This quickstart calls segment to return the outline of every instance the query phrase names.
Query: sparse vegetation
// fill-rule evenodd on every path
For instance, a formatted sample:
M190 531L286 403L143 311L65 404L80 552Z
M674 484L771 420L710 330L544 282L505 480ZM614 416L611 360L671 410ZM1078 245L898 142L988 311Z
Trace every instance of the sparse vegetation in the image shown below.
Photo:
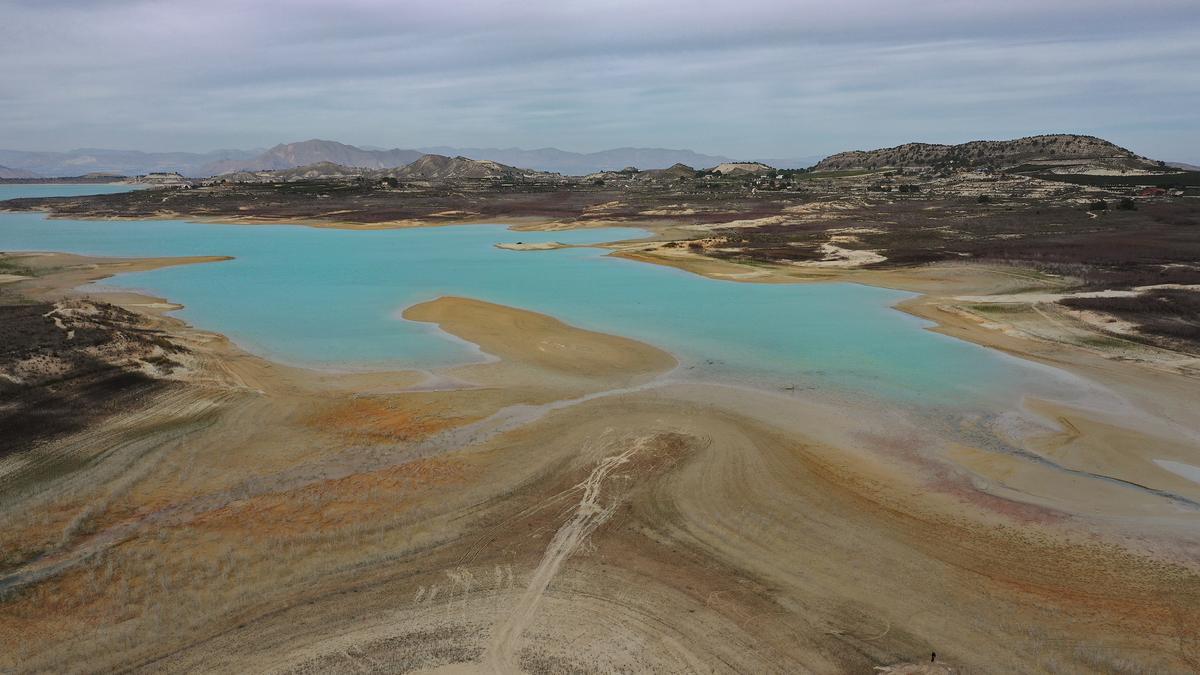
M1200 352L1200 291L1171 288L1149 289L1134 297L1069 298L1062 300L1062 304L1073 309L1098 311L1111 314L1134 323L1142 334L1166 339L1178 347Z

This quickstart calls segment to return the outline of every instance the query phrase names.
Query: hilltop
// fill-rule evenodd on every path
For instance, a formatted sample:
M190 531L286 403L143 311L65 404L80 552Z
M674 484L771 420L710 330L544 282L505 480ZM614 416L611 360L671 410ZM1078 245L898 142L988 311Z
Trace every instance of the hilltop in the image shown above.
M767 165L761 162L724 162L710 169L714 173L726 175L754 174L773 171L773 167Z
M450 157L434 154L426 154L409 164L387 173L397 178L425 180L501 178L515 179L523 177L531 171L487 160L476 160L460 156Z
M650 177L669 180L676 179L691 179L695 177L696 171L693 167L682 163L677 163L665 169L648 170L641 173L651 176Z
M1069 134L1035 136L1003 141L975 141L954 145L915 143L868 151L848 151L829 156L812 167L816 171L836 171L895 168L967 169L984 167L1003 168L1029 164L1091 166L1118 170L1158 168L1158 163L1139 156L1127 149L1097 137Z

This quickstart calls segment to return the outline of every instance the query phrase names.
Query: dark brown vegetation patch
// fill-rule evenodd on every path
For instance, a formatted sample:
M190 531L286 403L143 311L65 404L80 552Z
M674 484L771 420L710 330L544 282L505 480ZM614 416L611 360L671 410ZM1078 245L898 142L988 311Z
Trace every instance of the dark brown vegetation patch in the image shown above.
M879 251L887 260L874 266L887 268L948 261L1022 265L1083 280L1083 288L1097 290L1169 283L1200 284L1200 205L1184 200L1140 205L1137 210L1110 210L1093 216L1076 205L1025 203L980 204L969 200L950 201L904 200L871 204L823 222L799 222L719 231L741 250L712 253L716 256L751 261L808 260L818 256L817 246L830 239L830 230L856 229L858 242L846 247Z
M1098 311L1108 313L1137 325L1139 333L1164 339L1178 348L1190 351L1200 351L1200 293L1190 289L1149 289L1134 297L1069 298L1062 300L1062 304L1073 309Z
M140 316L108 304L76 301L64 312L61 305L46 303L23 303L9 297L0 302L0 379L0 456L30 449L47 440L82 429L89 424L137 405L142 398L169 385L164 381L149 376L140 368L146 363L168 372L176 365L172 358L184 350L165 339L162 333L145 327Z

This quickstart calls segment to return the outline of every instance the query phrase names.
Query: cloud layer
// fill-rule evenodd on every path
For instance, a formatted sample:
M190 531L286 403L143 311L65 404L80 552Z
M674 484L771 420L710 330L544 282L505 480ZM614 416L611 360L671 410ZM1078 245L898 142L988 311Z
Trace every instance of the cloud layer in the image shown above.
M1200 6L1195 1L1017 0L995 4L961 0L804 2L776 0L652 2L625 0L483 1L288 0L178 2L171 0L0 0L0 147L61 150L80 146L191 150L260 146L317 136L368 145L556 146L583 151L626 145L682 147L734 156L806 155L919 140L947 142L1061 131L1099 134L1146 154L1172 159L1200 160Z

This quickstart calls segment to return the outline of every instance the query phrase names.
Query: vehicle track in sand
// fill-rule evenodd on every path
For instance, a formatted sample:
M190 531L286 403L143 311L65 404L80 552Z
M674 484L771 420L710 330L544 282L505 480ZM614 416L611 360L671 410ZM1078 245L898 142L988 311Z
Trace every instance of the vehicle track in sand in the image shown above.
M602 458L584 480L567 492L583 491L573 514L557 531L547 547L527 586L511 612L495 630L484 655L484 671L496 673L521 672L516 660L517 647L523 633L534 620L539 606L550 584L566 560L578 550L592 532L611 517L619 500L613 499L607 504L601 503L602 488L606 480L616 469L630 461L637 452L645 448L647 441L646 437L638 437L622 452Z

